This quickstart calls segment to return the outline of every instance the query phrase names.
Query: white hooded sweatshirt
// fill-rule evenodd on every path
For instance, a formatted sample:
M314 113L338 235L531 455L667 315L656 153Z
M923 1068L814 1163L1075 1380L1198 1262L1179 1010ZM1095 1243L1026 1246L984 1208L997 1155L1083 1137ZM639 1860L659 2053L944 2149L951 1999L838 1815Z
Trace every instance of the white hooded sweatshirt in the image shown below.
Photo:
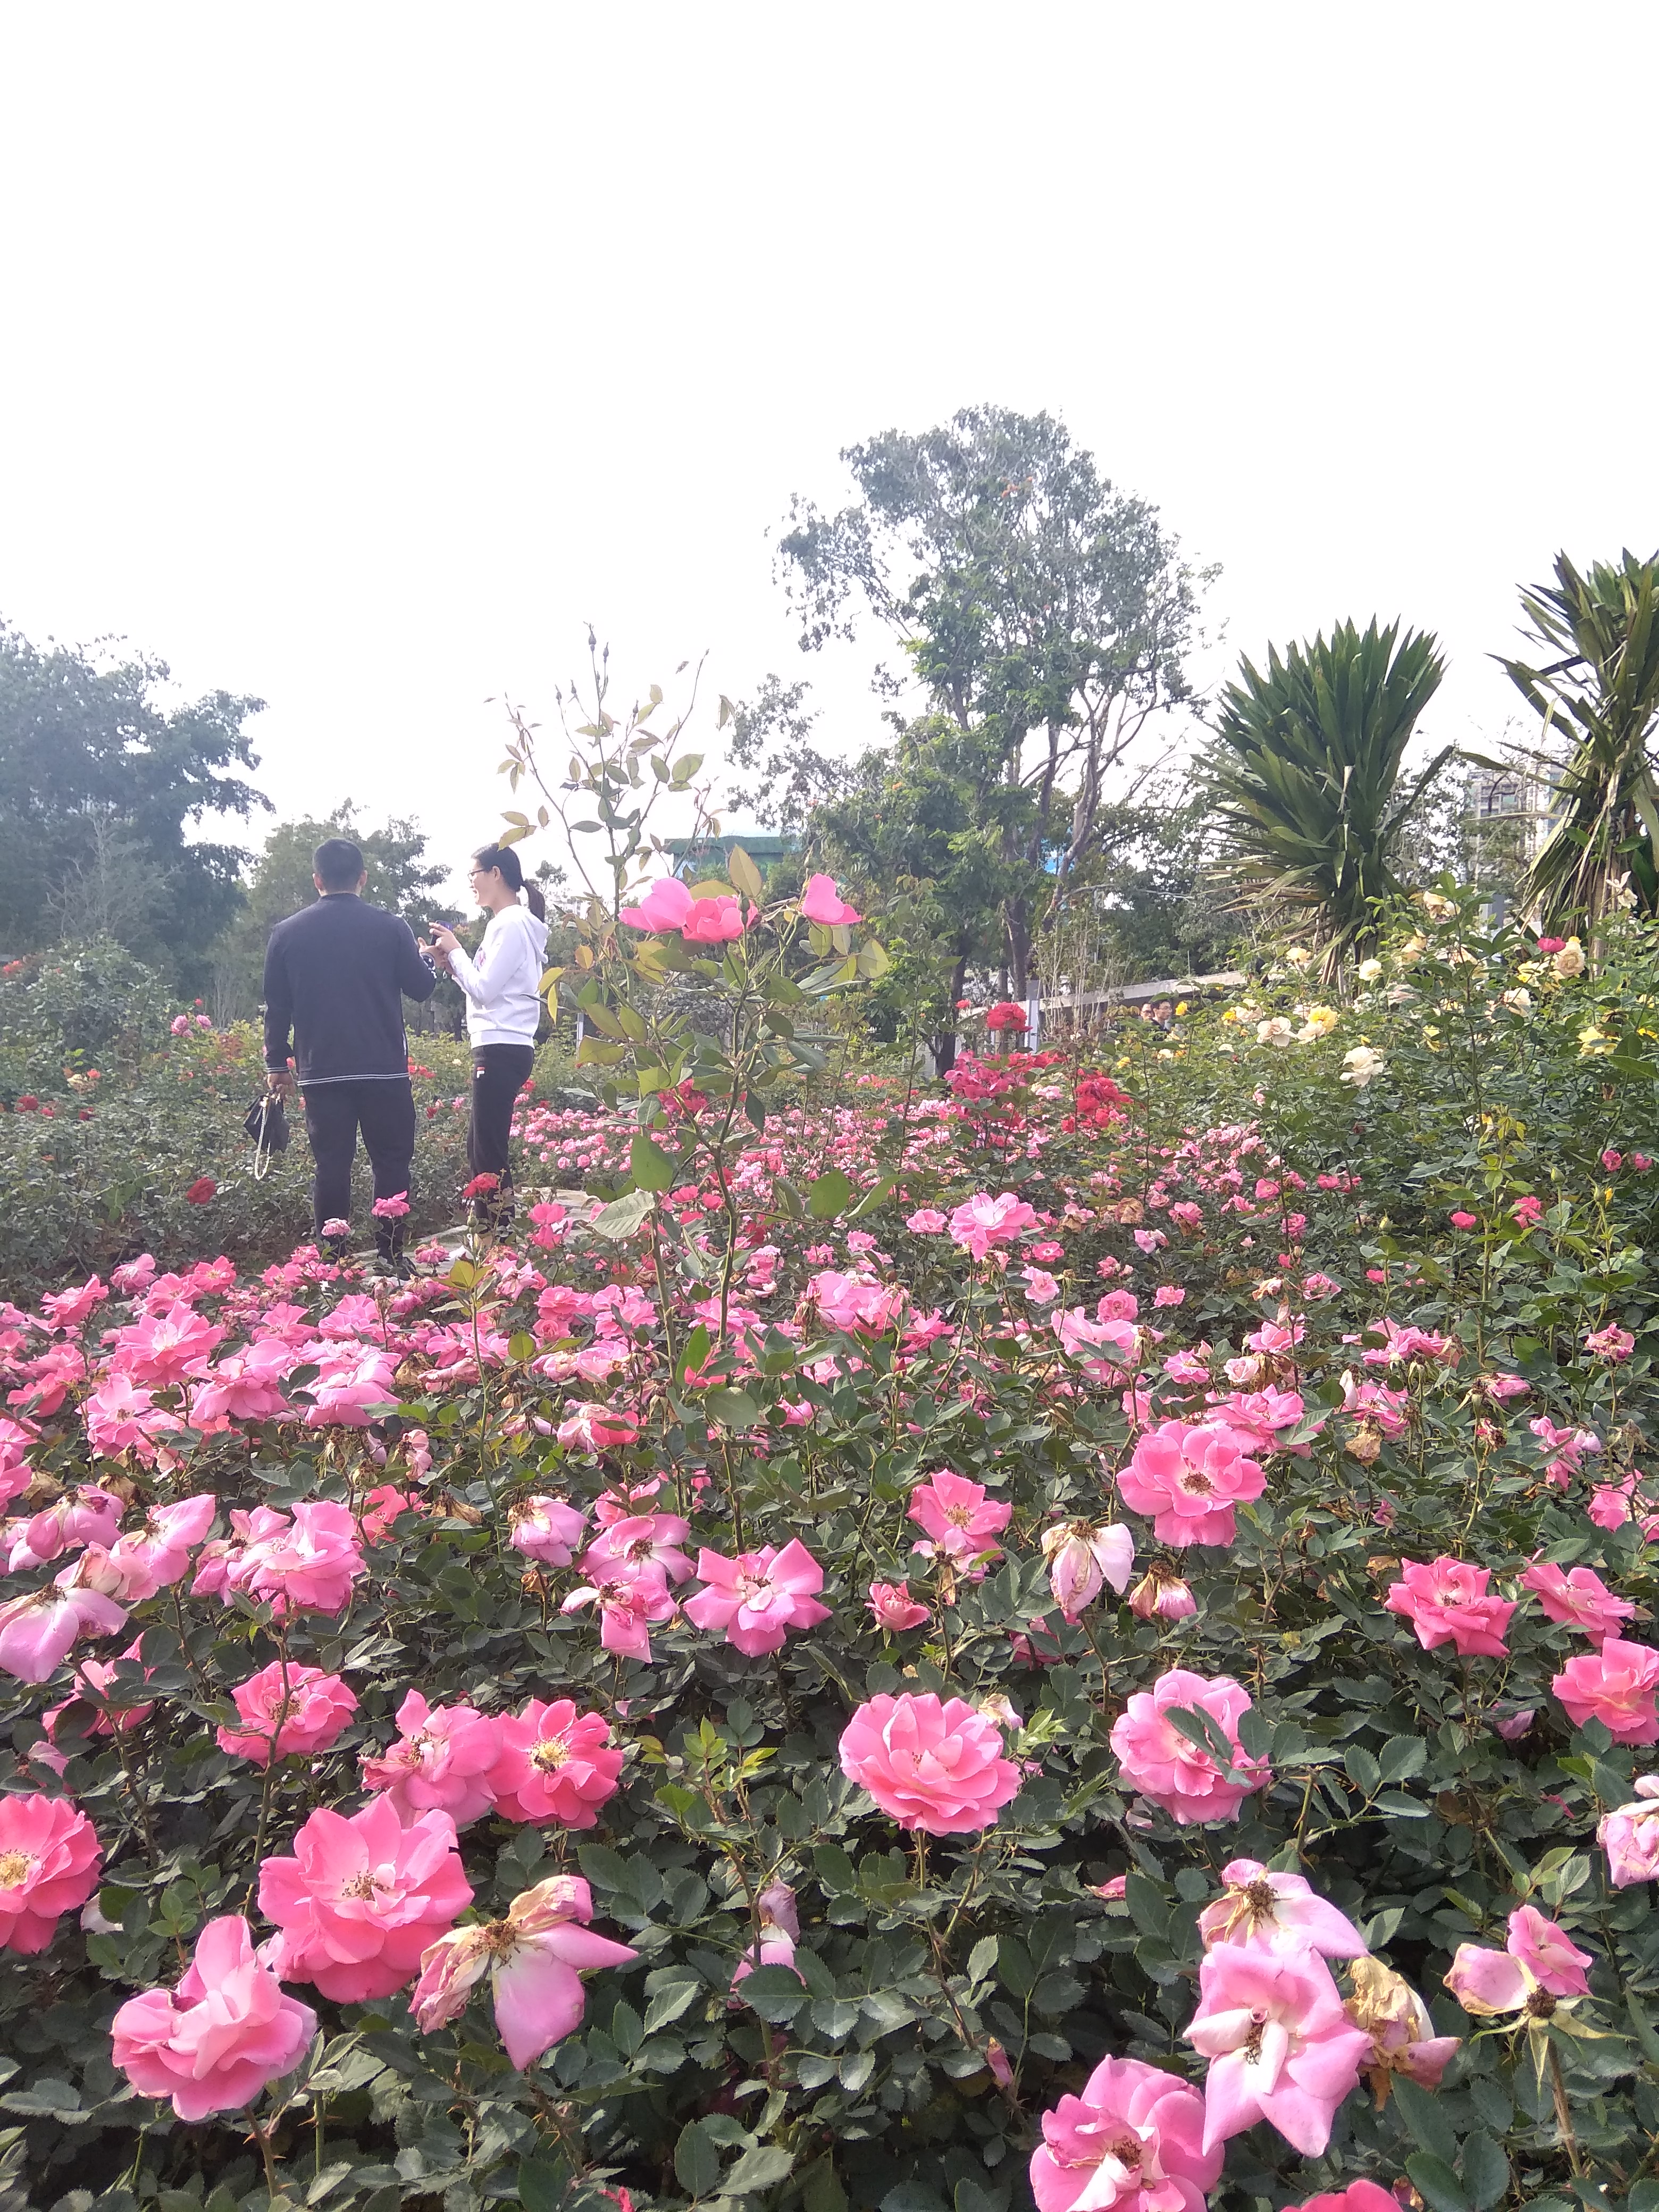
M544 970L548 924L532 915L522 903L514 902L491 916L476 957L471 957L459 946L449 957L451 971L467 998L467 1031L472 1045L533 1045L542 1008L540 979Z

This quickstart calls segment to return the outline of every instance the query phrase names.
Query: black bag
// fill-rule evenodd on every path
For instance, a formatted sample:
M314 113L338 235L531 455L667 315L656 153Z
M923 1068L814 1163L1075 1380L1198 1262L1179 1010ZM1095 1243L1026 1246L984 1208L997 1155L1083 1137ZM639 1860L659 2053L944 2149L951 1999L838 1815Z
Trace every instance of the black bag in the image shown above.
M290 1133L283 1101L274 1093L267 1092L251 1105L243 1124L245 1133L254 1140L259 1151L270 1153L283 1152L289 1146Z

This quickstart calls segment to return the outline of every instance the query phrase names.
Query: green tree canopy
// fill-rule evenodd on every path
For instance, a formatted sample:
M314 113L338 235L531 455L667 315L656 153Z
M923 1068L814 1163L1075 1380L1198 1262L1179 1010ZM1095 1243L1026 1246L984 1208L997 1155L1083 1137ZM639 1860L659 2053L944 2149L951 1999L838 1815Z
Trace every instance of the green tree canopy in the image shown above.
M977 890L994 882L1000 958L1017 994L1024 992L1035 939L1071 877L1099 847L1110 776L1152 718L1188 698L1184 659L1195 640L1200 574L1185 563L1148 502L1115 490L1055 418L981 405L918 436L893 430L842 453L858 487L854 501L832 516L797 498L780 546L780 568L801 618L804 648L854 635L860 613L872 614L896 637L932 707L898 740L905 775L951 787L960 818L951 835L950 862ZM816 795L823 763L801 757L794 788ZM880 761L858 787L890 803ZM851 850L850 785L838 808L839 834ZM884 669L878 684L896 696L903 679ZM787 768L788 748L768 767Z
M63 938L107 933L172 969L174 981L186 988L206 973L210 948L240 908L241 849L186 834L206 817L246 817L269 803L241 772L258 765L244 726L263 702L221 690L171 708L155 696L168 678L167 665L150 656L121 657L108 650L34 644L0 620L0 951L19 954Z

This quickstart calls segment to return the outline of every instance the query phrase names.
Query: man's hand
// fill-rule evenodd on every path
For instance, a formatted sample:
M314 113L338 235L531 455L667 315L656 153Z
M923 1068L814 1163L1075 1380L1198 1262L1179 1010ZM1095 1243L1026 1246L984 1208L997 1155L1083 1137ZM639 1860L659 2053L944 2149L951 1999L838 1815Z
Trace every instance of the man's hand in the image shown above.
M270 1093L281 1101L290 1102L296 1097L296 1085L291 1068L267 1069L268 1086Z

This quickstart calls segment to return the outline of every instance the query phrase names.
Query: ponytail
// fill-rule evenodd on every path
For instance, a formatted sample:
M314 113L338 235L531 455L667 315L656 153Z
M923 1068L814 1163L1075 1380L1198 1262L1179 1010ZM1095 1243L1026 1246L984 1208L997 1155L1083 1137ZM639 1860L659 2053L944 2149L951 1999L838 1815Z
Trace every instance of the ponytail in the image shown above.
M512 846L492 843L478 849L471 855L474 861L482 870L499 869L507 887L515 893L522 892L529 912L538 921L546 919L545 902L540 888L533 883L526 883L517 853Z

